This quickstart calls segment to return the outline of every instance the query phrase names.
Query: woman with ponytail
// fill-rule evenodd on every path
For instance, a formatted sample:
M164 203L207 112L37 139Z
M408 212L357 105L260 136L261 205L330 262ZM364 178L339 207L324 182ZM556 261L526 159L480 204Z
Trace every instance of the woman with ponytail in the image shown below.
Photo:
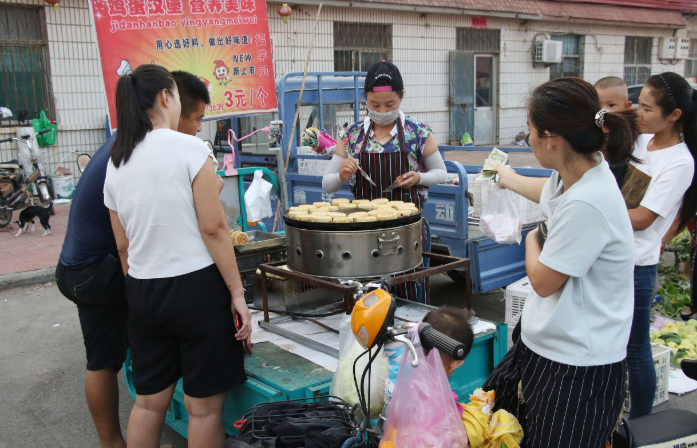
M623 189L629 209L629 215L634 231L635 246L634 293L634 313L630 339L628 347L629 385L631 401L630 419L652 413L656 384L656 378L649 333L651 305L653 301L662 239L675 221L677 229L683 229L694 216L697 209L697 186L694 181L695 159L697 152L697 114L694 91L686 80L678 74L667 72L649 77L642 90L639 99L638 118L642 134L637 140L633 155L642 162L635 161L630 163Z
M533 290L528 297L521 318L521 336L482 387L486 390L496 390L495 410L504 409L516 415L525 431L525 448L552 447L604 448L620 415L625 394L626 359L633 305L633 234L622 196L607 162L617 165L632 160L633 145L639 134L635 113L628 111L612 113L602 109L594 86L578 78L559 78L536 87L528 102L529 145L542 166L554 170L550 179L525 178L509 167L499 167L499 187L510 189L538 203L548 220L527 235L525 243L527 273ZM608 161L603 158L604 126L609 132L605 149Z
M127 446L137 448L159 448L162 427L178 379L183 376L184 403L189 416L189 446L223 448L225 435L222 421L224 401L228 390L246 381L241 343L251 334L251 315L248 311L227 225L219 197L223 181L215 172L217 164L206 144L198 138L177 132L181 106L174 78L165 68L154 65L143 65L118 80L116 95L118 129L108 165L104 191L104 203L110 210L112 226L126 279L130 344L136 400L127 428ZM242 327L236 332L234 315L237 311L241 315Z

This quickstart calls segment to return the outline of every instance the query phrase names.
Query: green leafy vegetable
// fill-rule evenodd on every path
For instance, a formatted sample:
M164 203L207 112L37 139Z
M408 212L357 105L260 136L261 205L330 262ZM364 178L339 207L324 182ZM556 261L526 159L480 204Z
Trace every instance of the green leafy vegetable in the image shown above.
M662 286L657 293L661 296L661 301L655 305L655 309L661 314L672 319L678 318L680 312L690 305L690 284L677 273L673 267L659 265L659 279Z
M664 333L659 337L662 339L667 343L672 342L676 342L674 343L679 344L682 342L682 338L678 335L675 333Z

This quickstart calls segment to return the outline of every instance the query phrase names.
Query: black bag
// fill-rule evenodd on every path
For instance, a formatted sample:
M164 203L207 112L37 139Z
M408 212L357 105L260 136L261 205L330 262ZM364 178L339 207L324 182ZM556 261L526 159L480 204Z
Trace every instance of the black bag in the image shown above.
M66 267L59 263L56 270L57 287L65 297L79 305L103 305L118 302L125 300L125 278L120 259L112 254L108 254L101 262L93 263L77 270Z

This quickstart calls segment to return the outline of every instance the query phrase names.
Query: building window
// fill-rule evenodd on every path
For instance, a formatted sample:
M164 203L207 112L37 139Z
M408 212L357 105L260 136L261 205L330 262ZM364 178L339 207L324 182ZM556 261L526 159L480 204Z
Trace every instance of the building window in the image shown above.
M627 36L625 41L624 64L625 64L624 79L628 86L637 85L643 85L651 74L651 54L652 38L648 37L631 37Z
M392 26L390 25L334 22L334 71L367 71L373 64L382 60L391 60L392 48Z
M685 77L697 77L697 39L692 38L694 39L690 39L689 57L685 62Z
M49 116L53 116L48 64L46 31L43 13L43 8L20 7L1 5L0 10L0 106L8 108L13 112L15 118L24 114L30 119L37 116L43 109ZM5 120L0 122L6 125L13 123Z
M551 40L562 42L562 59L561 63L552 65L550 69L550 79L569 76L582 77L583 72L582 69L583 63L582 58L583 40L583 36L575 35L552 35Z
M500 30L487 30L467 28L458 28L456 31L456 47L457 51L461 51L487 53L498 53L500 48Z

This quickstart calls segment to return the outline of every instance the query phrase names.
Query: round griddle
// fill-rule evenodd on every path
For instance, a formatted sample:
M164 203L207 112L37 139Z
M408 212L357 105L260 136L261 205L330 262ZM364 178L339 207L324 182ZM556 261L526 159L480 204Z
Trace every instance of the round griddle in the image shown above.
M386 229L403 226L420 221L422 217L422 209L418 208L418 213L405 217L401 217L389 220L369 222L337 223L323 223L307 221L301 221L288 217L288 211L283 214L285 224L294 227L302 229L321 231L361 231Z

